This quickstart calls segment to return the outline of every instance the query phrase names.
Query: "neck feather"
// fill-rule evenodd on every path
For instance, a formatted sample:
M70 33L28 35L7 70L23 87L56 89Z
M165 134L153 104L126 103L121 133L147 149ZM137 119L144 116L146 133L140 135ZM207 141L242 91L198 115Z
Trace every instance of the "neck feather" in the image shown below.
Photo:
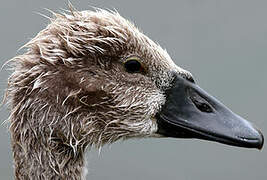
M15 179L37 179L41 180L52 179L70 179L81 180L85 179L84 173L85 169L84 164L84 155L82 154L75 156L61 152L56 152L52 150L47 149L41 145L37 144L33 145L35 149L25 149L19 142L13 143L13 149L14 153L13 154L15 162Z
M42 180L49 179L74 179L80 180L85 179L85 162L84 157L87 144L83 142L82 137L77 136L79 127L73 127L72 124L79 124L72 122L74 117L63 117L64 113L60 113L60 110L57 109L38 102L38 106L33 103L29 103L27 107L23 108L23 110L16 111L16 107L13 107L13 111L11 115L11 125L10 129L11 133L15 172L15 179L38 179ZM36 111L37 108L40 111Z

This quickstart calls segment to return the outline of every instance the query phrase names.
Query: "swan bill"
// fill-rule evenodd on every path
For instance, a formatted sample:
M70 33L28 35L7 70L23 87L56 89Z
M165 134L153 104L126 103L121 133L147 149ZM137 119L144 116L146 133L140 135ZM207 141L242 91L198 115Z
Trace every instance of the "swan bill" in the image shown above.
M256 148L260 149L263 147L264 139L262 133L258 130L249 122L234 113L215 98L211 96L194 83L181 77L177 73L175 75L171 89L166 90L166 102L156 116L158 125L158 133L166 137L185 138L195 138L219 142L225 144L242 147L251 148Z

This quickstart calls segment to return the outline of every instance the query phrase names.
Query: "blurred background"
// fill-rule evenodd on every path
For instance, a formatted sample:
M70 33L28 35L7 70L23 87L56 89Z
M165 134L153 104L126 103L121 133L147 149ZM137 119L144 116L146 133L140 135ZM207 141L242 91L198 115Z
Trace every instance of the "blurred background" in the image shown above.
M72 0L72 4L79 10L93 9L91 6L118 10L121 15L135 23L146 35L166 48L170 55L177 64L193 73L199 85L220 100L234 111L257 125L267 138L267 118L266 114L267 90L267 1L261 0L200 0L152 1L136 0L132 1L120 0ZM267 179L267 146L260 151L253 149L247 149L228 146L212 142L196 140L172 139L154 139L130 140L116 143L110 146L105 146L100 154L95 150L87 154L89 173L86 179L103 180L101 179L120 180L152 179L156 180L167 179L192 180L226 180L236 180ZM18 49L32 38L50 22L37 13L49 15L45 8L58 12L62 8L67 10L67 0L10 0L1 2L0 11L0 20L1 24L0 33L0 65L4 64L7 60L20 53ZM3 123L0 127L1 154L0 152L0 179L13 179L12 155L10 145L10 140L7 125ZM4 69L0 71L0 95L3 96L10 72ZM0 111L1 122L7 119L9 114L6 106L1 106Z

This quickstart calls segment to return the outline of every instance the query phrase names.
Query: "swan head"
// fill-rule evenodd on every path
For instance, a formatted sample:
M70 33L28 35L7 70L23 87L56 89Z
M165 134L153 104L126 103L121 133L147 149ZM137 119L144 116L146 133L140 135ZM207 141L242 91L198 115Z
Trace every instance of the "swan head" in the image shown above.
M7 93L11 104L11 129L13 141L19 141L25 144L37 142L42 138L42 143L55 149L66 147L75 152L91 145L100 146L107 143L111 143L117 140L135 137L158 137L197 138L221 142L227 144L248 147L261 148L263 144L263 135L249 123L231 111L196 85L191 73L177 66L170 57L167 52L137 29L132 23L125 19L116 12L109 12L104 10L79 12L72 9L71 14L54 14L50 24L26 45L27 51L22 55L17 56L12 60L14 71L9 80L9 85Z

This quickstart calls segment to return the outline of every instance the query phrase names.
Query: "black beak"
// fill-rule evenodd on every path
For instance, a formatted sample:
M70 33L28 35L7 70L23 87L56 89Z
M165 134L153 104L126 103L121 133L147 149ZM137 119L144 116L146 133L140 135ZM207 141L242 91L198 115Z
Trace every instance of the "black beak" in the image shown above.
M215 141L226 144L236 146L261 149L263 146L264 138L260 131L256 129L253 125L241 117L235 114L221 103L194 83L191 82L175 74L172 87L166 91L166 101L161 110L156 116L158 125L158 133L168 137L185 138L195 138Z

